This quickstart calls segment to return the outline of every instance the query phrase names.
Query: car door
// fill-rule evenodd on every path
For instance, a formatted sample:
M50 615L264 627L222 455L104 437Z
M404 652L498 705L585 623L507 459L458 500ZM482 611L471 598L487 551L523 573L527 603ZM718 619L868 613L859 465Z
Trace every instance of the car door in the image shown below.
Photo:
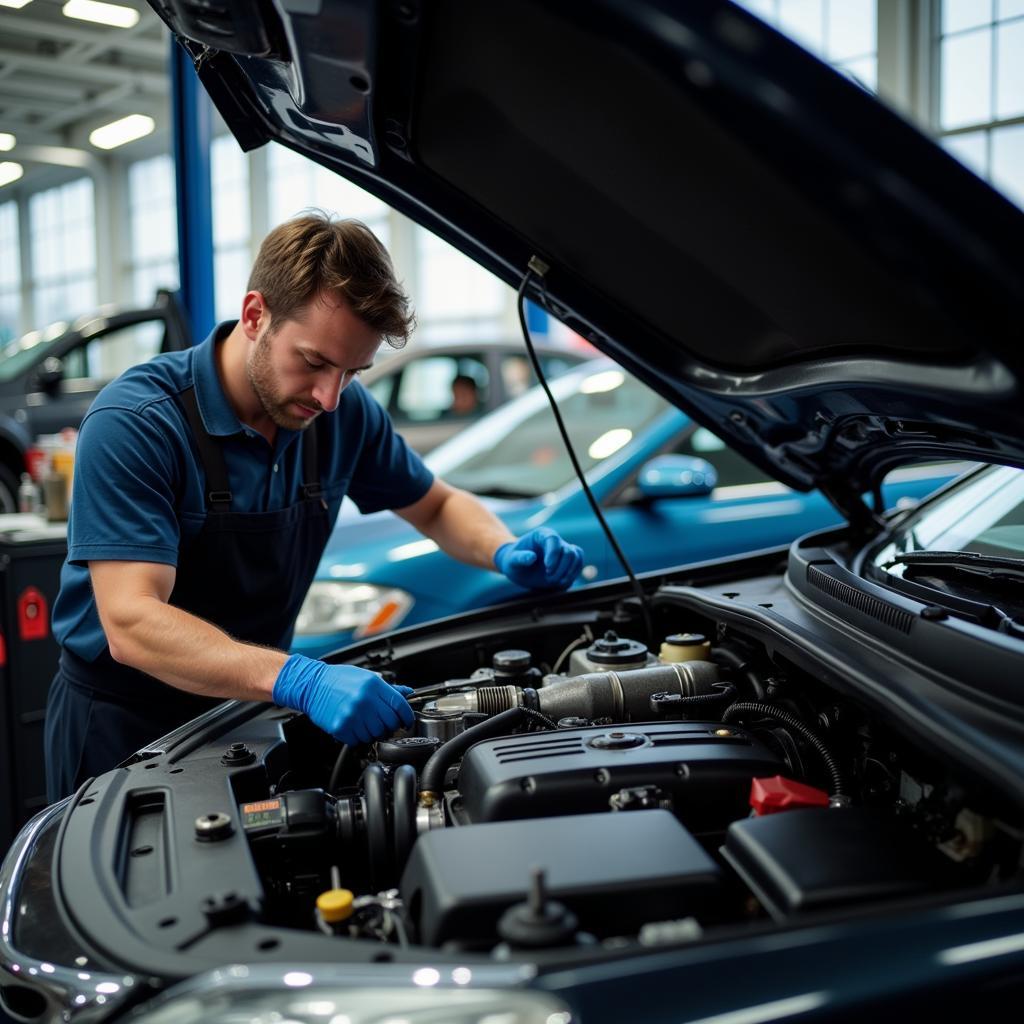
M81 336L59 356L60 378L47 386L40 382L38 370L26 398L26 408L29 426L33 436L55 433L66 427L77 427L100 390L129 367L148 360L161 351L165 343L166 321L158 314L127 320L120 318L94 332ZM51 370L56 367L48 361Z

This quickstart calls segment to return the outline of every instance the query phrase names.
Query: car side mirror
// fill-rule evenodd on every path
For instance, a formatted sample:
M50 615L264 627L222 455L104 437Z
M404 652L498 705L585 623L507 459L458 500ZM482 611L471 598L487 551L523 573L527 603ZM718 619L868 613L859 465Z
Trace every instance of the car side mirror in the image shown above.
M713 465L701 458L682 455L662 455L645 462L638 475L636 486L642 500L708 496L717 484L717 473Z
M52 392L64 378L64 362L59 358L51 355L43 361L36 375L37 386L43 391Z

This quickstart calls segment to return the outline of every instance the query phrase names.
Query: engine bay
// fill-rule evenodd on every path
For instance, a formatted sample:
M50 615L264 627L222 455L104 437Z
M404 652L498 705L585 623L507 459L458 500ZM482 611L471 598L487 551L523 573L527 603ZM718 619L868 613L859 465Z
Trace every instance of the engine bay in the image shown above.
M388 647L369 652L366 662L394 682L414 686L415 728L362 749L337 748L298 715L283 725L287 753L233 774L239 818L263 886L263 921L398 948L507 959L694 942L725 929L788 926L832 915L869 912L904 901L944 899L968 887L1012 885L1020 870L1021 833L1015 809L950 763L916 748L893 729L789 659L723 623L676 607L670 598L656 605L651 643L641 639L647 624L628 600L563 621L433 645L403 656Z

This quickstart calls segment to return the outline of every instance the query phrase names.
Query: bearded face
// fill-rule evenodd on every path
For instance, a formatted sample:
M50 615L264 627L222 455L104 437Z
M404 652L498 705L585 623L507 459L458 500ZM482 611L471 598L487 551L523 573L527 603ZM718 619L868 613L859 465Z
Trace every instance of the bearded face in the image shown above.
M264 410L274 424L285 429L302 431L314 421L315 416L301 415L296 408L297 404L316 413L323 411L319 402L310 395L289 393L281 382L281 373L274 367L273 338L272 329L268 326L257 340L246 364L248 379Z

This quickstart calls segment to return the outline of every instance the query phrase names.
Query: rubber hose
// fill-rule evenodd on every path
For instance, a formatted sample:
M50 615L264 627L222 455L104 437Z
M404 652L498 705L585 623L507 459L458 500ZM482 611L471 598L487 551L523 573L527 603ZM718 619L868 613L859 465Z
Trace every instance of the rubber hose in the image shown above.
M327 792L334 795L343 772L350 752L350 747L346 744L342 744L341 748L334 763L327 787Z
M766 693L766 687L750 664L749 660L732 648L723 646L714 648L713 653L716 659L744 677L750 686L758 700L764 700Z
M533 717L536 713L522 707L513 707L491 718L472 726L444 743L428 760L420 775L420 792L439 795L443 792L445 778L448 768L458 760L469 747L481 740L509 732L517 725Z
M728 708L721 721L725 722L747 713L756 714L782 723L801 735L818 754L822 760L831 778L833 796L843 796L844 786L842 776L837 762L822 740L802 722L790 713L768 704L756 703L737 703Z
M390 819L387 804L387 789L384 770L380 764L372 763L365 769L362 779L365 807L364 817L368 841L371 884L375 892L391 885L392 869L392 849Z
M396 874L400 875L404 868L413 845L417 837L416 821L417 799L417 778L414 766L404 763L396 768L392 776L392 795L394 846Z

